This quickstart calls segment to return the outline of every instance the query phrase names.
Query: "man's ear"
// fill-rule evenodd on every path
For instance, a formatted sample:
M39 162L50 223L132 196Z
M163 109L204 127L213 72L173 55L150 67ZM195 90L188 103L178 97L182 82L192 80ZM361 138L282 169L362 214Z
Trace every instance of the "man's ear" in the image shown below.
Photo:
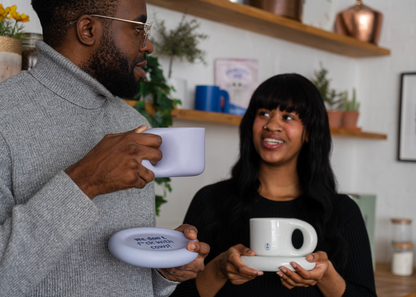
M101 36L102 30L103 30L102 23L98 21L94 18L89 15L82 15L78 20L76 24L76 29L77 37L80 42L81 43L88 46L91 46L98 42Z

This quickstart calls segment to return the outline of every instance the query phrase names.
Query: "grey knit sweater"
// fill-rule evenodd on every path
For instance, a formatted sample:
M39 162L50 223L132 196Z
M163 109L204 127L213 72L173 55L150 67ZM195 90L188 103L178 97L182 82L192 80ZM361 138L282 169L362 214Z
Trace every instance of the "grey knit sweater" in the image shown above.
M24 296L167 296L176 288L176 283L167 280L154 270L132 266L118 260L109 253L107 243L111 235L120 230L135 227L155 225L154 186L153 181L143 189L132 189L99 196L90 200L63 171L80 159L96 145L106 134L126 132L147 123L141 115L119 98L114 96L98 82L64 57L41 41L36 43L41 57L34 68L29 72L24 71L0 84L0 296L14 297Z

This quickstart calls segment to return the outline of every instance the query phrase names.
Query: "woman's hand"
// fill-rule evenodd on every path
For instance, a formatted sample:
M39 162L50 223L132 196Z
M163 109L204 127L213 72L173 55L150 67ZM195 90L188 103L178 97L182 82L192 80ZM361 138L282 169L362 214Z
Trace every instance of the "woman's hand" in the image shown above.
M289 289L296 287L307 287L316 285L324 276L327 272L330 265L330 262L326 253L322 251L317 252L307 256L306 259L309 262L316 262L316 266L313 270L309 271L304 269L298 264L294 262L290 263L296 272L294 272L285 267L281 267L277 273L281 278L282 284Z
M253 269L246 266L242 263L241 258L242 255L247 256L254 256L256 253L241 244L239 244L230 248L225 252L219 255L219 266L220 272L224 278L227 278L232 284L237 285L243 284L251 280L252 280L258 276L263 275L263 272L258 270Z

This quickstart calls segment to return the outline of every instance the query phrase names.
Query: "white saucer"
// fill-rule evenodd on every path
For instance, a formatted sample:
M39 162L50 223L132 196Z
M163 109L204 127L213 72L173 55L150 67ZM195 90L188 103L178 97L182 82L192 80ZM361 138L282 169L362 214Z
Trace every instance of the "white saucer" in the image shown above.
M122 230L114 234L110 239L108 243L109 251L117 258L131 265L149 268L170 268L185 265L193 261L199 254L195 252L191 252L186 249L187 244L190 240L186 238L182 232L163 228L141 227Z
M315 268L316 263L311 263L306 260L306 257L282 257L274 256L276 257L270 256L241 256L241 261L242 259L243 264L251 268L263 271L273 271L271 272L279 271L281 266L283 266L293 271L295 271L290 263L295 262L303 268L307 270L311 270Z

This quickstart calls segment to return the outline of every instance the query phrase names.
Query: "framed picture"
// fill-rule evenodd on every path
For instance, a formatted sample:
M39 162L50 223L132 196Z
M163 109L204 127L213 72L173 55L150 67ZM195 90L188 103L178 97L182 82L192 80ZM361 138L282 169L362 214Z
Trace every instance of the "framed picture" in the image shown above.
M400 161L405 161L416 162L416 73L402 73L401 76L400 102L399 129L398 159Z
M250 101L252 95L258 85L258 61L254 59L216 59L215 64L215 84L229 93L230 99L230 105L229 114L244 115Z

